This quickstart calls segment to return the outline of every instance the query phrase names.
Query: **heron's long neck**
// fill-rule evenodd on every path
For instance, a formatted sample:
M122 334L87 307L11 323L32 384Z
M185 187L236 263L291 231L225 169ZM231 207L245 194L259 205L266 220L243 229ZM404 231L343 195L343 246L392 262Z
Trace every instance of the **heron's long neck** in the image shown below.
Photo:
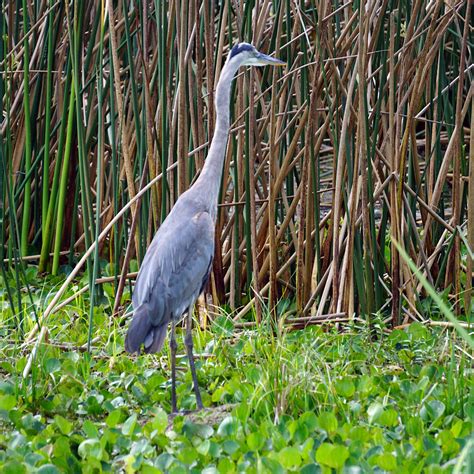
M223 69L216 89L215 104L217 117L215 130L213 137L205 163L201 173L195 184L201 191L206 193L206 201L210 205L212 213L215 214L217 207L217 203L224 162L230 125L230 96L231 84L236 72L240 65L238 61L232 60L226 63Z

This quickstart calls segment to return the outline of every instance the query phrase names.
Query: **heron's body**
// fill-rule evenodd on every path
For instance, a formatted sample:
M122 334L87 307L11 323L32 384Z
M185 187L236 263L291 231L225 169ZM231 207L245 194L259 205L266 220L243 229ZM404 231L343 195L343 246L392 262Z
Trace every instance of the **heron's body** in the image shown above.
M205 286L210 272L214 250L214 222L209 211L200 199L194 199L191 192L192 188L183 194L157 232L146 254L137 279L132 299L135 315L127 335L127 350L136 353L143 342L146 352L158 352L163 344L167 327L173 318L177 322L194 303Z
M128 352L140 352L142 344L146 353L156 352L160 350L164 341L168 324L172 327L170 342L172 356L172 409L176 412L175 369L176 344L174 336L175 323L187 313L187 331L185 341L191 369L198 408L203 408L198 387L192 352L191 317L195 301L203 290L209 277L214 253L214 237L218 195L230 125L229 108L231 82L240 66L247 65L283 64L282 62L258 52L252 45L241 43L233 47L221 73L216 92L216 108L217 114L216 127L207 158L201 173L194 185L180 196L172 210L160 227L147 251L138 275L132 299L134 315L125 340L125 347Z

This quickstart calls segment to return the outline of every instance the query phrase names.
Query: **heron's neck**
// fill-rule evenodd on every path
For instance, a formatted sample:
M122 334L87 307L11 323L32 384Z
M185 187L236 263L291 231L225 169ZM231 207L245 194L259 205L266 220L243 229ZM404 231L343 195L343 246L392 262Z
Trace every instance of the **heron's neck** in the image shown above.
M209 202L212 212L215 216L225 156L230 125L230 94L232 81L240 65L238 61L227 61L221 73L216 90L215 103L217 118L213 137L205 163L200 175L195 184L201 191L206 193L206 202Z

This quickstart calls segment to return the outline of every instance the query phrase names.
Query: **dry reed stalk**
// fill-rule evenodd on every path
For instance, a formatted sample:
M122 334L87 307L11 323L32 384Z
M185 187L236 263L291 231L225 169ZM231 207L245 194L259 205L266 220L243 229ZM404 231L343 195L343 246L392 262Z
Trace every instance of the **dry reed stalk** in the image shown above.
M70 170L61 190L66 199L61 232L42 248L42 270L48 270L50 247L56 248L51 259L74 266L77 253L90 246L96 225L112 230L98 242L100 255L113 265L117 279L129 271L122 255L140 260L149 241L181 192L193 181L203 165L215 123L213 91L230 46L238 40L251 40L265 52L274 52L288 63L286 71L256 70L249 76L242 72L235 84L233 123L224 169L216 234L216 250L210 292L214 304L226 302L227 294L240 319L254 305L263 319L266 305L277 319L280 299L295 298L302 314L342 311L351 316L379 311L397 325L402 317L422 317L419 303L425 296L391 242L398 241L440 292L452 283L455 302L464 291L470 308L472 263L468 255L465 268L460 263L467 248L457 232L467 226L467 243L472 242L472 179L461 175L471 173L472 137L468 132L472 116L472 87L466 79L473 74L466 50L470 12L463 1L413 2L412 11L384 0L334 7L330 1L319 2L316 11L310 4L261 1L249 6L242 2L150 2L106 7L110 21L101 35L104 12L89 0L71 10L60 2L26 2L27 10L37 16L28 26L14 3L4 4L5 50L0 58L2 105L0 145L6 165L3 175L3 202L10 202L3 215L1 231L5 241L0 262L13 262L18 243L15 228L30 254L38 254L47 230L43 216L50 214L50 225L56 224L62 160L69 136ZM158 183L147 193L138 212L133 204L119 219L113 219L134 197L142 179ZM75 81L74 118L69 122L70 82ZM31 122L28 126L24 97L28 89ZM54 51L51 63L47 62L49 37ZM129 234L133 221L138 229L131 240ZM24 160L31 142L31 163ZM22 67L29 52L28 71ZM93 222L97 210L101 222ZM49 80L51 101L46 92ZM31 213L27 212L30 191Z

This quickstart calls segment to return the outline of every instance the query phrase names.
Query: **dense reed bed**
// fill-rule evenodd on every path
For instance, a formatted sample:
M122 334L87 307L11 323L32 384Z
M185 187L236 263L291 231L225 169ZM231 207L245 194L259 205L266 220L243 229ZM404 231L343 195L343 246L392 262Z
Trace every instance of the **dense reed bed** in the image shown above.
M235 81L232 128L222 183L215 262L207 299L217 305L228 304L237 320L254 308L258 321L263 307L297 314L296 325L331 317L341 319L378 313L395 325L429 317L430 309L423 288L394 243L398 242L428 280L459 313L470 313L474 240L474 194L472 52L471 11L466 1L404 1L372 0L368 2L288 1L205 1L64 2L24 0L20 2L3 2L0 20L0 260L5 283L12 271L20 288L27 260L37 261L40 271L54 274L74 267L86 249L90 250L75 271L88 269L90 289L102 275L100 260L109 262L119 296L132 261L141 259L153 235L179 195L189 186L203 165L214 126L213 93L230 45L246 40L286 61L287 69L243 71ZM10 304L21 309L22 292L7 284Z

